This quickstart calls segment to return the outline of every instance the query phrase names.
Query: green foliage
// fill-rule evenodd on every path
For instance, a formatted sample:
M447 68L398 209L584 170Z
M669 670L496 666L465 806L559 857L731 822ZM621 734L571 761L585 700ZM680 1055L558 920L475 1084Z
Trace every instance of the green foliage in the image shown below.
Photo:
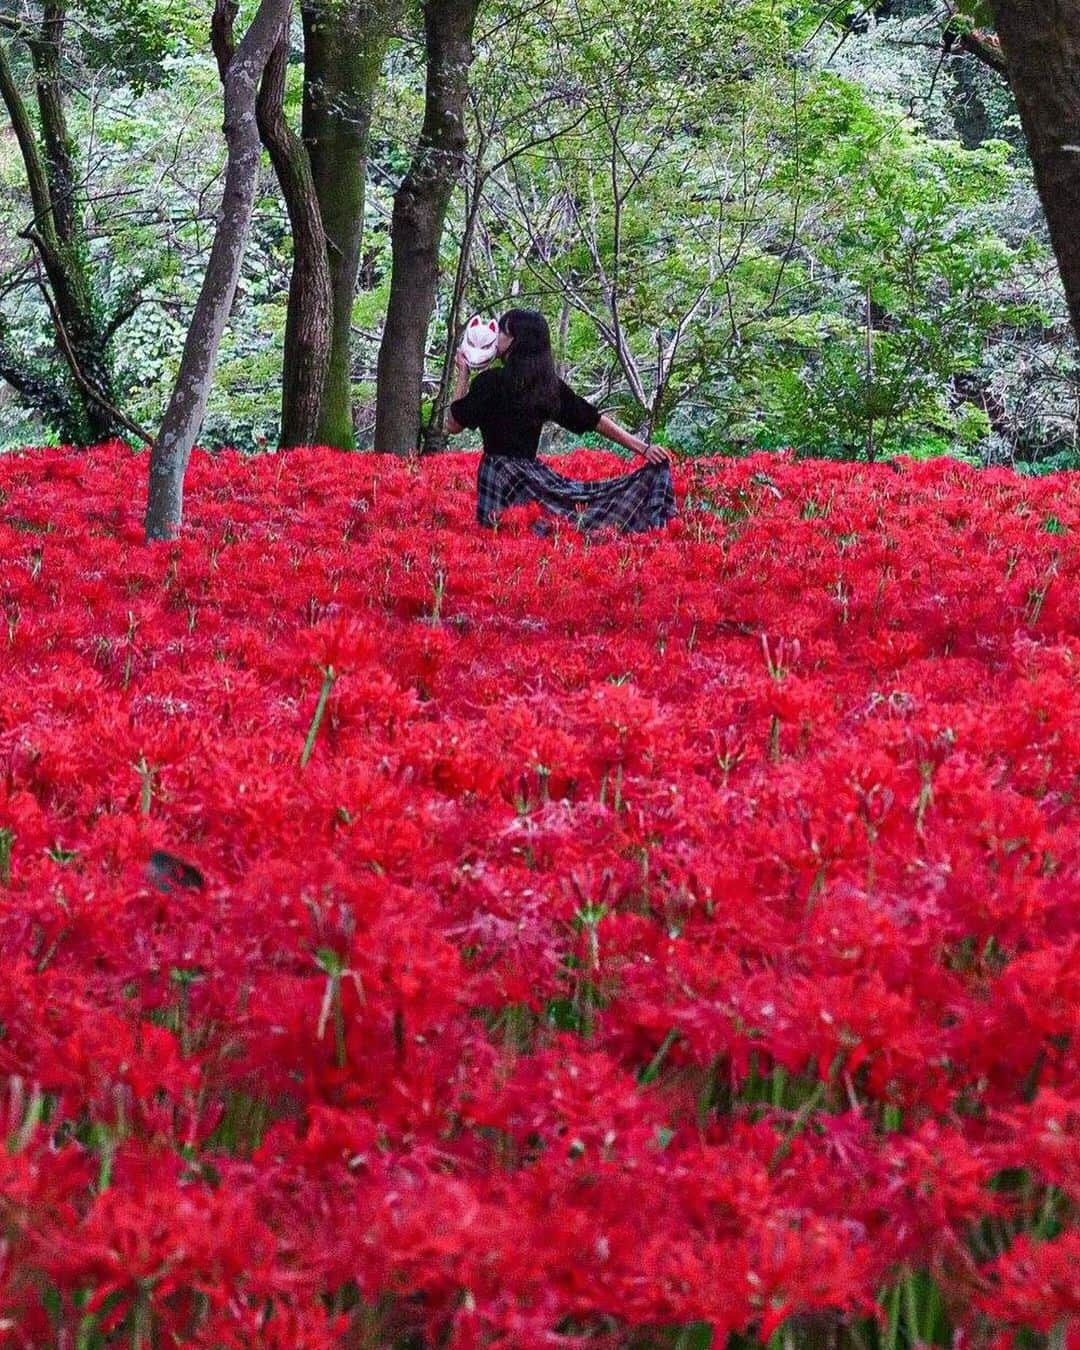
M822 76L803 100L799 151L783 169L803 222L797 231L800 265L786 268L787 313L756 326L760 360L745 362L741 384L754 406L748 434L766 444L790 444L814 453L872 458L929 444L936 436L960 450L979 444L990 431L985 412L950 396L954 376L977 369L989 332L1036 317L1034 307L1011 299L1005 287L1036 254L1032 246L1012 247L995 234L984 210L1011 189L1010 147L996 141L972 152L930 141L893 109L874 107L854 86Z
M618 417L695 450L792 444L810 453L866 457L939 448L969 456L992 437L987 411L958 387L958 377L978 378L995 335L1040 322L1043 296L1020 288L1046 256L1041 245L1003 238L999 218L1022 181L1007 142L990 140L974 151L929 136L898 108L807 62L795 45L808 34L807 10L781 16L773 6L664 5L643 37L638 16L576 0L562 0L544 12L545 29L531 38L516 26L506 48L483 52L473 80L478 109L498 103L487 154L494 162L513 154L513 135L541 83L551 126L564 102L582 115L570 133L514 160L489 183L482 262L474 266L467 310L493 308L511 292L555 317L568 298L572 308L562 353L572 375ZM579 45L559 35L559 20L587 36ZM503 76L510 64L530 77L513 83ZM710 78L695 79L704 61Z
M1080 446L1074 446L1035 460L1020 464L1017 467L1033 476L1037 476L1068 471L1080 471Z
M533 303L547 312L568 377L621 421L687 450L736 452L781 444L832 457L951 453L976 459L1028 455L1035 467L1075 465L1074 358L1027 168L999 105L992 126L1002 136L966 150L937 117L931 51L925 58L924 119L881 92L911 56L880 44L861 7L777 6L769 0L665 0L647 10L588 0L490 0L480 13L463 177L483 195L466 278L465 313ZM166 402L211 241L223 160L219 77L206 40L207 14L160 0L82 3L66 56L70 127L87 170L88 236L105 315L132 309L116 334L112 356L124 411L152 429ZM273 176L265 162L256 220L202 440L257 448L277 435L281 351L291 254L288 227ZM389 217L394 191L408 165L424 99L419 9L409 8L410 33L390 46L372 134L362 276L354 310L354 388L363 440L390 277ZM56 359L49 317L31 280L17 280L33 256L18 234L30 216L23 168L9 137L0 143L0 315L17 348L45 364ZM432 394L444 355L450 286L458 266L468 198L461 192L450 209L425 398ZM49 439L49 422L8 398L1 441ZM288 115L299 126L303 56L298 25L285 96ZM865 54L841 77L829 62L838 35Z
M81 7L77 32L80 54L88 69L98 72L117 87L126 87L140 96L148 86L162 84L167 78L168 59L201 44L205 39L206 17L161 0L94 0Z

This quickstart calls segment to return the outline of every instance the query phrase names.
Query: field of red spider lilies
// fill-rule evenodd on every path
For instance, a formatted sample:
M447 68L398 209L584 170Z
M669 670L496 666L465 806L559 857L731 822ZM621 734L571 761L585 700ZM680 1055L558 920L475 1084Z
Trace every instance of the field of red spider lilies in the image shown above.
M473 525L474 455L410 462L316 451L193 460L183 542L146 548L140 522L145 461L118 447L0 458L0 1124L0 1346L89 1350L105 1347L649 1347L686 1350L770 1341L782 1349L1080 1344L1080 1088L1080 475L1032 481L946 462L859 467L767 458L698 461L675 474L683 514L663 535L634 539L536 538L525 508L491 536ZM574 472L611 473L611 457L579 451Z

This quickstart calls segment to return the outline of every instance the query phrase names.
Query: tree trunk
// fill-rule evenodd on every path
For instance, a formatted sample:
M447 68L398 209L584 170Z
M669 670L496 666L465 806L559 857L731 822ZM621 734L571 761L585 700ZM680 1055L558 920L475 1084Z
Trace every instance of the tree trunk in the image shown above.
M68 5L52 0L44 6L40 28L24 32L33 65L41 133L40 145L10 67L5 49L0 46L0 95L7 108L25 166L34 218L23 234L36 248L52 293L51 314L57 333L56 348L71 372L71 392L41 388L43 410L55 416L65 407L68 411L55 429L73 443L104 439L118 428L112 410L113 382L108 350L110 337L95 287L81 215L75 152L67 128L61 85L61 55Z
M417 448L420 434L420 411L427 333L437 294L439 249L448 202L459 173L465 147L464 110L472 53L472 36L480 0L427 0L424 9L427 56L425 114L418 145L409 169L395 197L392 222L392 277L387 317L379 353L375 450L408 453Z
M464 326L461 315L461 309L471 264L473 246L487 175L478 164L471 185L466 186L465 220L448 310L446 327L447 343L439 385L428 422L421 428L421 453L435 453L447 447L446 421L455 370L454 350L462 335ZM482 149L477 147L477 159L482 155Z
M302 5L305 39L305 78L302 134L306 145L325 238L332 302L330 353L315 435L319 442L345 449L354 448L351 387L351 323L363 237L364 185L372 102L391 25L401 10L401 0L308 0ZM297 316L294 329L299 332L302 324Z
M265 72L257 104L259 131L274 165L289 216L293 243L293 260L284 343L281 433L280 442L285 448L316 443L331 351L333 299L328 251L319 202L307 147L286 121L283 106L288 50L288 31L284 31Z
M43 260L52 289L62 330L59 343L78 383L79 375L103 397L101 403L84 394L82 400L88 440L103 440L117 429L106 404L113 402L113 379L104 336L104 320L92 278L77 189L76 156L66 122L61 86L60 60L68 5L51 0L45 4L39 36L28 43L36 77L37 96L56 245Z
M262 0L247 32L229 62L224 81L225 133L228 151L223 197L211 254L188 334L178 375L151 458L145 526L147 541L176 538L182 523L184 476L193 446L203 422L220 341L233 301L252 217L261 148L256 116L256 92L260 79L291 15L291 0ZM216 0L216 13L224 9L229 0Z
M60 84L60 59L66 20L66 3L45 3L40 30L36 38L31 38L28 43L36 78L36 88L45 152L45 165L51 190L53 215L57 230L62 238L71 240L77 228L75 155L67 128Z
M1080 341L1080 0L996 0L996 26L1008 65L1008 72L1034 168L1036 185L1044 208L1076 336Z

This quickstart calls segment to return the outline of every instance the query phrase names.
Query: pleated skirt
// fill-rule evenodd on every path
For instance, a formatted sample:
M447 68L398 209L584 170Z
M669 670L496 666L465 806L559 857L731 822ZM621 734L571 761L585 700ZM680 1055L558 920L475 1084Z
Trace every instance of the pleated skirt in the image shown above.
M670 465L647 463L630 472L615 477L597 480L576 480L561 475L539 460L484 454L478 469L477 519L482 526L493 527L504 509L535 501L551 513L568 518L577 528L587 531L606 527L625 532L642 532L663 527L677 512Z

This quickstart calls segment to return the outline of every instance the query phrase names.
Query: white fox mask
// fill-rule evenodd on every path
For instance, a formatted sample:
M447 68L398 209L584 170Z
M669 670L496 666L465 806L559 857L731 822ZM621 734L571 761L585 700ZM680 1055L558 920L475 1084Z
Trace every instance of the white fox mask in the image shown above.
M498 335L498 325L496 320L485 321L474 315L467 325L461 349L470 367L476 369L487 365L495 358Z

